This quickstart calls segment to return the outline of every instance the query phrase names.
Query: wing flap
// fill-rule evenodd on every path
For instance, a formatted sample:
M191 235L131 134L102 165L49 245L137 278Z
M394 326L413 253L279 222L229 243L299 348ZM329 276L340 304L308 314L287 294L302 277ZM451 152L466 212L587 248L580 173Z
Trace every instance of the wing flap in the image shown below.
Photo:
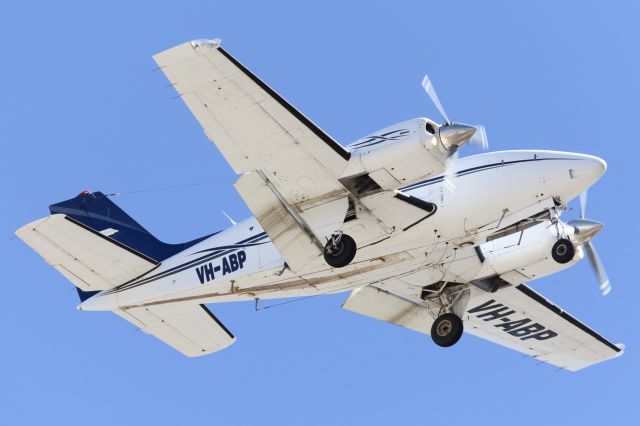
M299 271L319 257L322 253L317 241L301 217L295 216L295 212L287 207L259 173L246 173L235 184L236 188L255 216L258 221L278 250L285 259L290 269L294 271Z
M62 214L55 214L26 225L16 231L16 235L39 254L77 287L84 291L91 291L111 289L143 274L154 268L158 264L154 260L104 235L97 232Z
M425 334L429 334L431 325L433 321L424 308L412 302L378 288L371 286L354 289L349 297L343 302L342 308L356 313L387 322Z
M190 357L203 356L223 349L234 343L236 339L229 331L213 314L205 305L186 303L170 303L148 306L123 309L114 312L126 320L134 324L146 333L154 336L183 354Z

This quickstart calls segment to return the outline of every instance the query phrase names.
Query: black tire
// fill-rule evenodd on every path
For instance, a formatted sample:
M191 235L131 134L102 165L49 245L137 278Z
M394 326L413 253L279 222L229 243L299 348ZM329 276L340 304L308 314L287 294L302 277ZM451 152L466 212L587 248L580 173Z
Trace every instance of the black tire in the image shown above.
M561 264L564 264L569 262L574 258L575 254L575 248L573 244L570 240L564 238L559 240L552 246L552 256L555 261Z
M332 245L330 240L324 248L324 259L331 267L340 268L346 266L354 259L357 249L356 243L351 236L344 234L340 237L340 241L335 248Z
M450 347L459 341L463 333L463 323L460 317L452 313L445 313L437 318L434 322L431 329L431 336L433 340L438 346L445 347Z

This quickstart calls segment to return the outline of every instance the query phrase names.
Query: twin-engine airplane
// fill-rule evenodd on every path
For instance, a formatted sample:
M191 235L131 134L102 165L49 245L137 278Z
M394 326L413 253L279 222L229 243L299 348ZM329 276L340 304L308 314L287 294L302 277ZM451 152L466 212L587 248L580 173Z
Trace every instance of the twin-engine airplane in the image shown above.
M50 206L51 215L20 228L16 234L77 287L83 311L112 311L188 356L198 356L224 349L236 339L204 304L320 295L352 290L342 308L430 335L438 346L449 347L458 341L464 331L572 371L621 355L624 346L613 344L530 288L527 282L574 266L586 253L598 275L604 295L610 291L609 281L590 241L604 225L585 218L586 190L604 174L607 164L595 156L553 151L503 151L458 158L456 151L471 140L486 145L485 128L450 122L427 77L422 84L445 120L441 125L427 118L415 118L376 132L343 147L224 50L218 40L194 40L158 54L153 58L235 172L241 175L234 185L254 215L226 230L182 244L169 244L159 241L103 194L84 192L76 197ZM581 196L581 218L565 222L560 217L570 200Z

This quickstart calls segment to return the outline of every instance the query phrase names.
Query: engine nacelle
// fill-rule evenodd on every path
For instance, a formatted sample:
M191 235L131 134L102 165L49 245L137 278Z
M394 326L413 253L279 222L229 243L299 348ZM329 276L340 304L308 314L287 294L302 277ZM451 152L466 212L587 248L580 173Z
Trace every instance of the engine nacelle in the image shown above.
M553 253L554 247L559 240L556 226L547 220L523 231L506 236L481 245L481 249L486 259L483 268L490 268L492 272L506 279L512 276L519 276L524 280L534 280L566 269L582 259L584 255L580 244L571 248L575 250L569 258L561 262L554 259ZM558 227L562 230L565 226L561 223ZM569 242L564 235L561 240Z
M449 154L437 137L438 125L434 122L426 118L416 118L382 129L356 141L347 147L351 153L351 158L342 176L348 178L368 175L379 187L385 190L398 188L443 173L445 162Z

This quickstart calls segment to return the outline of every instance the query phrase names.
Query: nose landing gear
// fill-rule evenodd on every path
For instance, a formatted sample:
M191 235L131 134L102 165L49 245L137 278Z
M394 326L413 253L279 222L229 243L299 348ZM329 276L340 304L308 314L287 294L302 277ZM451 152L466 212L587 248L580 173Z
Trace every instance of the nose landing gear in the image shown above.
M332 236L325 246L323 252L325 261L332 267L339 268L346 266L352 261L355 256L357 249L356 244L352 237L346 234L339 233Z

